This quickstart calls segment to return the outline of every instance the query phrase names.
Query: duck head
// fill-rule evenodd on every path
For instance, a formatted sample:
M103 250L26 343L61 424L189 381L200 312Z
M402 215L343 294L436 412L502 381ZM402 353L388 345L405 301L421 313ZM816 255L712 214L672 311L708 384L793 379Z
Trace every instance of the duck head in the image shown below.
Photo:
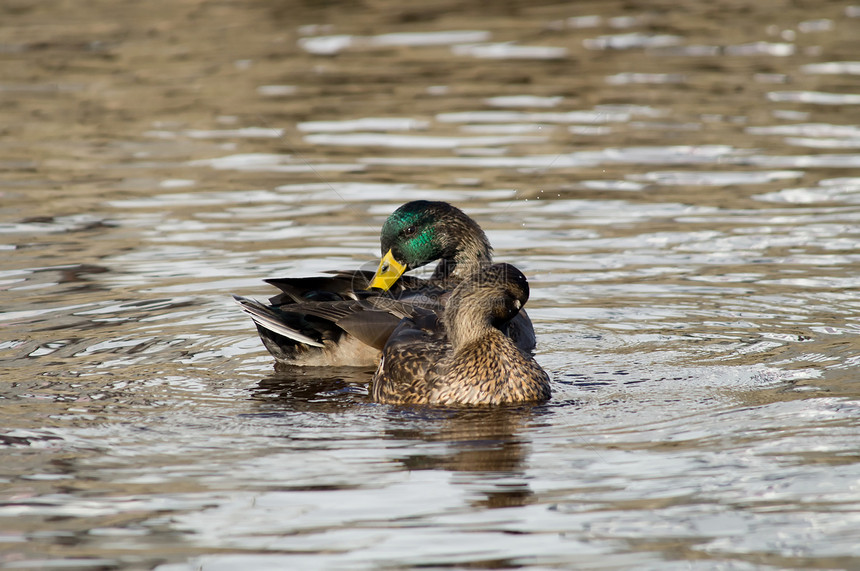
M529 298L529 286L526 277L515 266L503 263L486 266L459 284L448 301L444 318L449 337L455 349L468 342L480 338L490 328L501 329L518 314Z
M485 234L478 224L459 209L447 203L419 200L404 204L388 217L382 228L380 240L382 259L375 275L369 287L387 290L406 272L437 260L442 260L433 277L443 279L451 275L463 278L491 259L491 248Z

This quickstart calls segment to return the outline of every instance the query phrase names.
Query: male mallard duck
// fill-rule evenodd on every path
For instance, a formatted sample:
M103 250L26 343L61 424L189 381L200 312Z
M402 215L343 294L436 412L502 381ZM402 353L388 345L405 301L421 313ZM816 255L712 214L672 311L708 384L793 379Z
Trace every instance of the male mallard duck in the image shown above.
M283 292L271 298L268 305L246 298L233 296L254 321L263 342L278 363L296 365L376 365L381 349L402 318L411 314L413 306L441 307L447 298L446 294L464 279L491 261L491 248L485 234L478 224L457 208L445 202L413 201L400 206L384 223L380 238L383 257L375 274L363 271L339 271L325 277L287 278L264 280ZM533 327L525 312L520 312L506 327L505 331L523 350L530 351L536 346ZM406 272L437 260L438 264L429 280L402 275Z
M529 288L525 276L510 264L497 264L485 268L462 281L451 294L442 317L431 311L418 311L413 318L405 317L389 338L382 352L382 358L372 381L371 393L374 400L389 404L488 405L546 401L551 395L548 376L529 353L523 351L499 329L518 315L528 298Z

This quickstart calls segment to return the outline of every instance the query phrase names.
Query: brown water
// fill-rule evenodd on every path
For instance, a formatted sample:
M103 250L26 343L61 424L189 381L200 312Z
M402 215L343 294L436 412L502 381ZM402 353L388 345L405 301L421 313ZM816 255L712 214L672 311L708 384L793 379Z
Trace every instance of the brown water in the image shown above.
M859 568L860 555L860 5L843 2L580 2L572 4L400 2L14 2L0 6L0 256L2 389L0 567L191 570L464 568L705 569ZM231 303L230 292L266 298L272 292L261 279L372 265L378 254L378 227L395 206L415 197L448 200L468 211L487 230L499 260L516 263L532 280L530 311L539 337L537 358L554 379L554 399L546 406L493 411L452 411L375 406L366 398L370 370L298 370L275 374L249 320Z

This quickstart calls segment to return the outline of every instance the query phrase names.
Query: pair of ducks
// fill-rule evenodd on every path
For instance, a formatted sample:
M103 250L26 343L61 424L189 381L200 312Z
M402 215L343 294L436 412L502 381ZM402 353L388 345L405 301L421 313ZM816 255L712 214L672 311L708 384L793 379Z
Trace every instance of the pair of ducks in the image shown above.
M549 376L530 355L536 344L533 327L523 308L530 294L526 277L511 264L491 264L491 246L480 226L459 209L445 202L412 201L398 208L384 223L380 239L383 258L376 273L361 271L339 271L325 277L269 279L264 281L279 288L282 293L270 299L271 306L234 295L243 310L251 316L267 349L280 364L327 365L379 365L372 379L371 396L376 401L389 404L490 405L544 401L550 398ZM403 275L406 271L440 260L429 280Z

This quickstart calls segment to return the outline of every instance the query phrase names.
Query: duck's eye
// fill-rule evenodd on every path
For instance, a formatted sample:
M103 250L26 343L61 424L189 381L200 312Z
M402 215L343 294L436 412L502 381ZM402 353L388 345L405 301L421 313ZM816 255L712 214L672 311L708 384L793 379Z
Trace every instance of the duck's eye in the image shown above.
M414 225L410 225L404 230L404 234L408 236L410 236L414 234L416 230L416 228Z

